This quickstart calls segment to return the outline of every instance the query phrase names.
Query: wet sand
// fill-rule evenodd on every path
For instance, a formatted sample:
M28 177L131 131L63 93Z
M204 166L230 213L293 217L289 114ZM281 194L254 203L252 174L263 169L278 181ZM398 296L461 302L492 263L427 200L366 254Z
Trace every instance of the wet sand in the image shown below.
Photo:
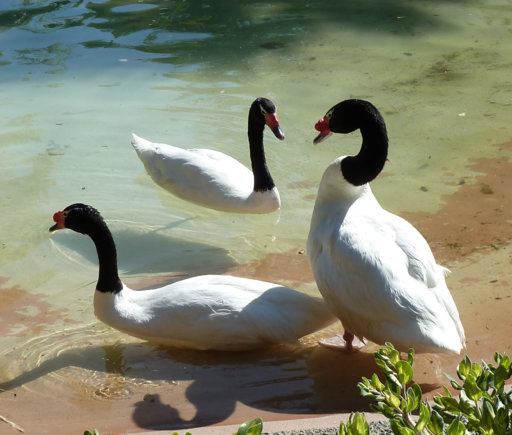
M378 348L371 343L362 352L348 355L317 346L316 339L341 330L338 323L305 339L301 348L280 346L256 352L234 353L197 352L162 348L112 333L101 325L93 326L90 341L61 350L33 367L23 368L23 356L18 356L21 372L0 381L0 414L18 425L30 434L46 433L59 434L82 433L84 429L97 427L101 433L127 433L153 429L176 429L209 425L236 424L258 416L266 421L368 409L366 401L359 396L356 386L361 377L377 372L372 353ZM491 362L495 351L511 353L512 324L510 317L512 298L510 269L512 254L512 194L509 187L512 183L512 163L508 157L512 147L511 143L496 145L503 157L473 160L468 163L474 176L462 179L453 174L453 183L458 186L456 193L442 198L442 207L435 213L399 213L418 228L430 243L438 262L452 269L448 283L458 307L467 336L467 353L472 360ZM285 254L272 254L253 264L242 265L218 272L313 287L313 278L302 245ZM2 333L16 334L16 324L37 332L42 325L50 326L58 315L40 297L31 295L19 288L8 289L3 282L0 312ZM427 355L416 356L415 378L429 398L441 391L441 385L448 385L443 373L455 374L455 367L463 356ZM37 306L40 313L34 316L22 310L28 306ZM17 433L5 423L0 422L0 433ZM152 283L147 280L127 283L142 288ZM91 382L81 382L83 370L91 372ZM161 277L159 281L170 281L176 277ZM417 194L420 199L427 186ZM106 339L98 341L104 333Z

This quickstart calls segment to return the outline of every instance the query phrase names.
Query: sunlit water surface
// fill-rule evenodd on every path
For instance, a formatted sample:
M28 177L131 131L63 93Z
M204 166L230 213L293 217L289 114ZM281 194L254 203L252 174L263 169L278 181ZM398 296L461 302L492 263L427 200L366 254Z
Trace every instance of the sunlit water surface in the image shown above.
M510 139L510 105L512 96L510 1L339 2L319 1L306 2L92 1L2 1L0 5L0 84L1 216L0 224L2 293L6 311L2 324L0 375L5 382L50 360L57 361L40 388L59 391L74 385L86 397L130 394L131 385L111 385L104 367L98 382L94 362L60 375L61 354L84 345L111 346L133 363L132 371L170 356L140 344L146 362L137 361L137 347L122 347L135 341L96 322L92 310L92 294L97 273L96 254L89 238L67 231L49 236L53 213L76 201L91 204L101 211L117 239L122 277L139 286L162 274L221 272L228 266L256 261L271 253L297 252L304 248L316 189L325 166L338 155L358 152L360 134L334 137L314 148L314 124L332 105L348 97L369 98L384 114L390 138L390 152L384 175L372 184L381 203L393 212L438 209L441 195L453 192L461 178L474 176L467 168L471 159L496 153L493 145ZM281 211L268 215L246 216L209 211L173 197L152 183L130 144L130 133L184 147L207 147L224 151L248 165L247 110L256 96L267 96L275 102L286 140L280 143L268 131L264 134L268 164L282 197ZM157 382L142 374L125 382ZM300 289L315 294L314 283L305 283ZM114 373L123 373L122 360Z

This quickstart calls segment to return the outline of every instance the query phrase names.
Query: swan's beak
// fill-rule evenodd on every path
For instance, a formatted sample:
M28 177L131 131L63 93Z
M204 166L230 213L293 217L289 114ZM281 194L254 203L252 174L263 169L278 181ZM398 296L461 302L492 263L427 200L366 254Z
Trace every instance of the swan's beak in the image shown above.
M49 231L52 232L56 231L60 229L64 229L65 225L64 221L65 219L64 215L62 211L59 211L54 214L53 219L56 224L49 228Z
M313 144L316 145L320 143L325 140L332 135L332 132L330 131L326 133L321 133L313 140Z
M321 133L313 140L313 144L316 145L325 140L332 135L332 131L330 129L329 124L329 120L326 115L325 117L317 122L315 126L315 129Z
M270 128L275 136L280 140L284 140L285 136L279 125L279 122L276 114L265 114L266 125Z
M281 131L279 124L272 129L272 131L276 137L277 138L280 140L284 140L285 138L285 136L282 130Z

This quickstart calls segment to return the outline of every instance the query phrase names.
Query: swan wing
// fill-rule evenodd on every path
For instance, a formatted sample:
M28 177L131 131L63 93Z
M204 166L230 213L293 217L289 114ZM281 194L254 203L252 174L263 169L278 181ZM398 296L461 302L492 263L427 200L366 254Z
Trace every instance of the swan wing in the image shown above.
M133 134L132 143L147 172L156 184L181 198L206 206L219 209L229 209L233 203L243 201L252 193L254 184L252 172L246 167L235 159L221 152L203 148L185 149L165 144L150 142Z
M377 207L373 207L370 213L358 213L358 207L354 207L355 211L349 212L328 231L324 228L312 229L308 251L313 251L311 261L319 288L327 303L340 318L345 328L361 338L366 337L378 343L392 341L396 346L415 347L418 351L443 347L444 329L455 330L451 316L458 313L445 284L441 268L436 265L432 254L425 240L408 222Z
M295 342L300 337L321 328L334 321L334 317L327 309L321 299L311 297L286 287L261 281L222 275L205 275L183 280L158 289L138 291L132 291L124 296L125 300L117 303L119 312L124 310L132 315L136 312L133 307L138 307L137 315L140 325L134 325L133 316L127 324L133 329L129 333L151 341L174 346L201 349L234 350L243 350L270 344ZM123 331L122 325L111 325Z
M429 245L422 235L408 222L402 218L394 214L388 213L389 221L396 235L396 243L405 253L407 260L409 275L420 283L424 285L424 289L432 294L448 316L452 321L458 333L462 345L465 346L465 334L460 319L458 311L452 296L446 284L445 277L451 272L446 268L437 264Z

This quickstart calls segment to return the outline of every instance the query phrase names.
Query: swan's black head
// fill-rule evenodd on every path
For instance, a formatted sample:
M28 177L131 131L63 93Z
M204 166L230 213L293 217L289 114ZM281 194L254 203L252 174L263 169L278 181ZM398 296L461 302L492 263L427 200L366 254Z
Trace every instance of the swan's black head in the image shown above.
M79 203L71 204L63 210L55 213L52 220L57 223L48 230L51 232L61 229L67 228L83 234L89 234L94 225L98 226L98 222L104 223L103 219L98 211L92 206Z
M326 139L333 133L341 133L346 134L362 128L370 123L374 125L376 123L385 127L384 121L377 108L371 103L367 101L358 99L348 99L337 104L327 111L326 115L322 119L318 121L314 128L321 133L312 141L315 145Z
M277 112L276 107L272 101L266 98L260 97L255 100L252 104L249 113L249 122L253 121L258 123L262 125L262 129L265 124L271 129L274 134L278 139L283 140L285 136L280 127L278 118L277 117Z

